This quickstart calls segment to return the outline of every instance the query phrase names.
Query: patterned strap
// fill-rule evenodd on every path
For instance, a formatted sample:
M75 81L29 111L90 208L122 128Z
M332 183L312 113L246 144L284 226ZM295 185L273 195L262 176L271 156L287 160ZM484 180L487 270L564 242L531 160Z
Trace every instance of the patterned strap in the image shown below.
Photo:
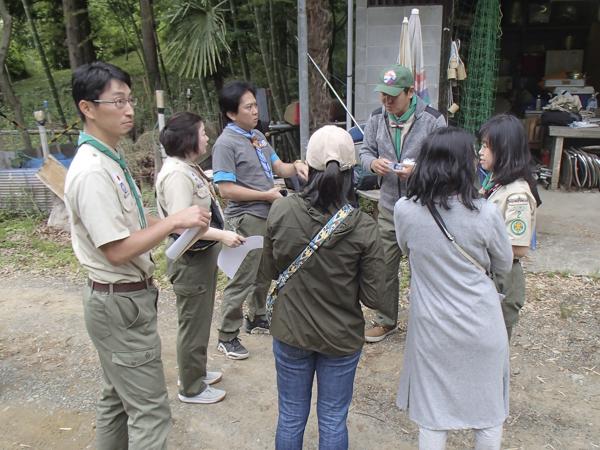
M318 233L314 237L307 246L296 259L278 278L275 285L271 290L267 299L267 318L270 323L275 301L279 291L283 288L287 281L309 258L321 245L342 222L355 208L349 204L347 204L340 209Z

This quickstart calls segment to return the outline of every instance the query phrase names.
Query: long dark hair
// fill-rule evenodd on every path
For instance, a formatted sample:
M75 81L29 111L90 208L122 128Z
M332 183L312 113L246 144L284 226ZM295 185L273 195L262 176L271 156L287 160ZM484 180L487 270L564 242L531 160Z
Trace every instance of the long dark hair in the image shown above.
M459 195L461 203L471 210L477 210L474 200L478 198L478 193L474 185L474 181L476 174L476 164L475 143L473 137L467 132L456 127L438 128L424 140L413 171L408 180L407 191L407 197L419 201L423 205L432 205L436 202L446 209L451 209L448 200L452 195Z
M493 155L493 181L504 186L522 178L527 179L533 173L533 164L531 154L528 147L528 139L523 125L519 119L509 114L501 114L493 117L482 125L477 134L478 139L489 147Z
M528 139L523 125L517 117L509 114L500 114L491 118L482 125L477 134L479 141L487 144L493 155L493 175L492 180L496 183L505 186L519 179L524 179L528 184L538 206L540 206L542 202L537 189L536 181L533 176L534 164L528 145Z
M309 177L306 185L300 195L303 198L310 200L310 205L320 210L324 211L332 204L340 207L347 203L356 205L356 199L354 191L353 176L354 170L349 170L341 171L339 164L335 161L330 161L327 165L325 171L319 171L309 166Z

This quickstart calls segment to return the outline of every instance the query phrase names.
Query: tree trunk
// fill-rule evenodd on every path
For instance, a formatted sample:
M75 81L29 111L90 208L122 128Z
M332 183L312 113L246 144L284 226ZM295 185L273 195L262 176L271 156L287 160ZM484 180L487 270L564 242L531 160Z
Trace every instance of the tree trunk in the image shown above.
M281 96L283 96L282 102L284 102L284 110L288 103L285 99L285 95L281 78L280 69L280 62L279 53L277 47L277 43L275 25L273 0L269 0L270 26L271 47L271 51L273 64L273 72L277 89Z
M330 14L328 10L325 6L325 0L307 0L306 4L307 20L307 28L310 32L307 37L308 52L314 60L323 73L327 74L328 60L328 50L331 39L331 31L329 28ZM309 110L312 117L312 126L317 129L327 124L329 120L330 99L328 93L328 86L314 66L309 61L309 97L310 99Z
M25 12L31 31L35 46L37 50L46 76L50 87L51 92L61 123L67 126L67 122L64 115L54 81L45 53L40 41L38 32L30 12L28 0L22 0Z
M65 24L70 64L71 70L73 70L82 64L91 62L96 59L94 46L91 37L91 27L87 7L87 0L62 0L63 11L65 18Z
M162 89L159 66L157 48L155 38L155 25L152 4L152 0L140 0L140 12L143 49L149 76L150 87L152 91L159 89Z
M77 7L76 0L62 0L63 11L65 19L65 24L67 40L67 45L69 56L71 70L74 70L81 65L85 63L85 58L82 46L80 46L79 23L77 15Z
M80 44L83 50L84 59L86 63L89 63L96 60L96 53L92 38L91 24L89 16L87 0L76 0L78 8L78 21L80 25Z
M230 0L230 9L232 14L234 30L236 34L236 41L240 62L244 75L245 81L251 82L251 75L248 62L246 56L245 50L242 42L239 36L239 31L236 16L236 9L235 0Z
M11 38L13 23L12 18L9 14L4 0L0 0L0 13L3 23L2 33L0 39L0 88L15 116L16 121L23 126L25 122L22 112L22 107L14 92L8 75L8 71L5 64ZM24 129L19 129L20 136L25 150L32 150L32 145L29 135Z
M212 119L214 119L214 111L210 97L210 95L206 81L204 77L199 77L200 84L202 93L206 107L207 115Z

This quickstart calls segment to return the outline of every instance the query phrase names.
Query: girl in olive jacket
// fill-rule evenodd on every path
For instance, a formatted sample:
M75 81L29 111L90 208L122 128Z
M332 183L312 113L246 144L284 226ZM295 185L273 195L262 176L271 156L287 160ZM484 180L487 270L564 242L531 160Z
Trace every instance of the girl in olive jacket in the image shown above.
M364 319L360 303L371 308L377 308L377 294L383 291L383 255L379 231L373 219L357 208L352 211L321 245L291 277L279 292L274 308L270 330L273 337L273 349L276 363L279 398L279 418L276 439L276 449L301 449L304 430L309 413L313 379L316 372L319 390L317 404L320 438L320 445L329 448L348 448L346 421L353 391L354 376L364 341ZM311 240L345 204L357 205L353 188L354 144L346 130L333 126L326 126L317 131L309 141L306 161L309 166L309 181L303 192L276 200L269 213L263 251L262 269L275 280L303 251Z

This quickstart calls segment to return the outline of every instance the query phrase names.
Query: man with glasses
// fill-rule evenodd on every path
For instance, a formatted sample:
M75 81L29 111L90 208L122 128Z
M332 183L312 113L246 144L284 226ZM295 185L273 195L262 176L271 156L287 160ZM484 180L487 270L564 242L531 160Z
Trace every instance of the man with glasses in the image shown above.
M87 331L98 352L102 368L103 388L97 407L97 446L98 450L131 449L166 449L167 435L171 426L171 416L161 357L161 343L157 328L157 310L158 292L153 284L152 277L155 267L149 251L171 233L198 226L208 229L211 215L201 207L194 206L161 220L144 214L140 192L131 176L122 155L116 148L120 138L128 133L133 126L135 98L131 98L131 81L129 75L119 68L97 60L73 70L72 91L78 112L84 123L84 131L80 134L78 150L68 172L65 185L65 201L71 220L72 245L77 257L89 275L83 294L83 309Z
M292 164L282 162L266 140L264 135L255 129L258 122L258 111L255 88L248 82L234 81L224 86L219 95L219 106L227 125L213 146L213 161L214 181L218 184L221 196L229 201L225 213L228 229L244 236L264 235L267 217L272 203L282 196L279 189L274 187L273 174L287 178L297 174L308 179L308 166L301 161L297 161ZM218 349L231 359L246 359L249 354L238 338L239 329L243 323L243 302L249 297L245 328L247 333L268 333L269 325L266 319L265 305L271 280L264 275L257 276L263 249L251 250L225 288L222 299Z

